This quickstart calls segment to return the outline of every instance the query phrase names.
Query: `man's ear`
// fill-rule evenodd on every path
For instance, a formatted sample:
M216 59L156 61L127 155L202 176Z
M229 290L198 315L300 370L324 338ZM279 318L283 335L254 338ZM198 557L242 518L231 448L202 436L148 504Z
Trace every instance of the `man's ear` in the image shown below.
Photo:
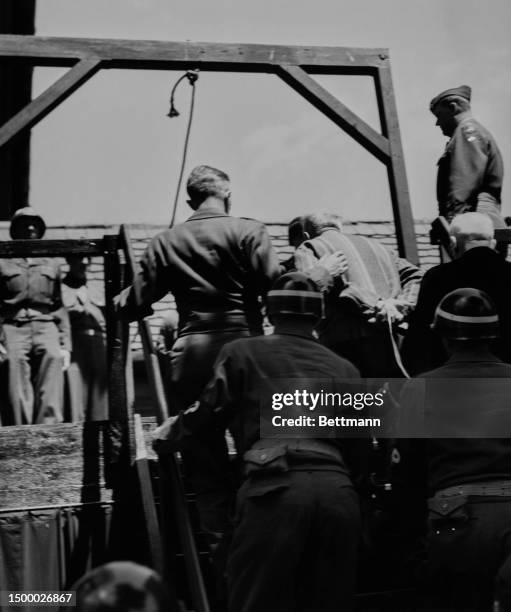
M492 238L490 241L489 246L491 249L495 249L497 244L497 242L495 238Z
M229 214L230 211L232 206L231 193L232 192L228 192L224 198L224 206L226 214Z
M453 101L451 101L450 103L449 101L448 107L451 112L452 115L454 116L460 113L462 111L461 110L457 102Z
M451 235L450 238L450 248L449 248L451 255L453 255L454 256L457 252L458 244L457 240L455 236Z

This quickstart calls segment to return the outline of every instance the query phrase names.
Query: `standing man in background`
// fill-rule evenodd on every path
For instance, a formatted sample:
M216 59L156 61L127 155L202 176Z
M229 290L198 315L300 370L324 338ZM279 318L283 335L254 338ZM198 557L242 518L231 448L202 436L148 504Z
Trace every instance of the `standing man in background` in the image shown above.
M105 334L106 326L104 315L104 298L102 292L87 283L87 273L90 263L90 257L74 255L67 258L69 270L63 281L62 292L64 305L68 311L71 324L73 349L71 363L67 373L69 397L69 409L71 421L88 420L108 420L106 342Z
M57 423L63 421L63 370L69 366L71 343L68 313L62 305L60 266L54 258L25 258L0 259L0 320L3 326L7 353L9 413L2 420L4 424ZM11 221L10 234L13 239L42 239L46 229L43 219L29 206L16 211Z
M437 119L436 124L445 136L449 137L444 153L438 162L437 191L439 214L450 222L456 214L472 211L483 212L490 216L495 228L506 228L501 215L501 194L503 178L503 163L501 154L495 140L488 130L472 117L470 104L471 96L471 88L465 85L441 92L430 102L430 109Z

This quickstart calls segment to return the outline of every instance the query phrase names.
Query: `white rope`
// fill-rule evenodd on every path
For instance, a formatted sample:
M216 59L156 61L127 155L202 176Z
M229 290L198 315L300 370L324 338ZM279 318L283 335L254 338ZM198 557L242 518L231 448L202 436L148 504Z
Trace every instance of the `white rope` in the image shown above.
M403 374L407 378L411 378L405 367L404 367L396 340L394 336L391 317L389 312L387 312L387 323L393 350L395 360L399 368Z

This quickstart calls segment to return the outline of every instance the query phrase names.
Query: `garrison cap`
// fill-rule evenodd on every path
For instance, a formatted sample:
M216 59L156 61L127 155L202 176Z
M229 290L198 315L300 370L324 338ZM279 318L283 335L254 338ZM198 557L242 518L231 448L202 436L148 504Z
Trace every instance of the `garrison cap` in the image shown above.
M461 86L445 90L432 99L430 103L430 110L433 111L433 109L439 102L448 97L453 96L458 96L466 99L469 103L471 99L471 88L467 85L461 85Z

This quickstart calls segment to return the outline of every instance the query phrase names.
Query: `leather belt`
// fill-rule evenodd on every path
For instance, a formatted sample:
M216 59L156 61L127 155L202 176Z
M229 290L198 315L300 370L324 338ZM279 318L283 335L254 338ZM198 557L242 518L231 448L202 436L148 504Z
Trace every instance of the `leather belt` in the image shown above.
M439 490L435 493L435 497L450 497L459 495L468 496L494 496L511 497L511 480L500 480L477 483L470 483L454 486Z

